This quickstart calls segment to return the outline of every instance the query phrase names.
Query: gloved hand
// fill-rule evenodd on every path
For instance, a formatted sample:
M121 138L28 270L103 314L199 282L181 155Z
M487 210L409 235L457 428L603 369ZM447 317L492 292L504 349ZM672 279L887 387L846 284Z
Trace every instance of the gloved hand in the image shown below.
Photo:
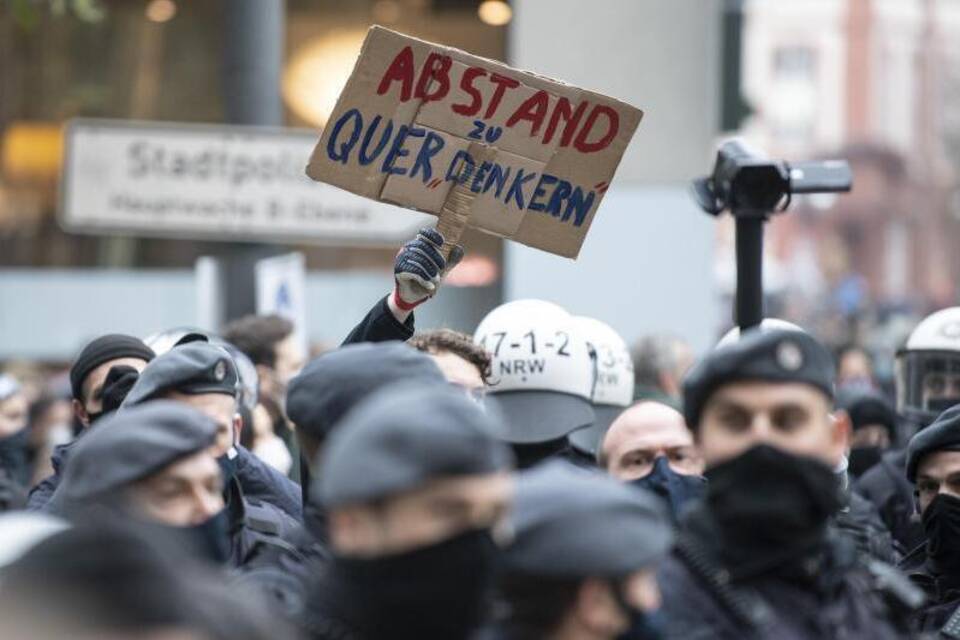
M139 373L135 368L125 365L116 365L110 369L103 385L101 394L102 402L102 410L105 414L117 410L138 379Z
M463 257L463 248L455 245L448 260L444 259L441 253L444 239L440 232L431 228L425 228L420 230L416 238L405 244L396 257L395 266L395 288L393 294L393 302L401 311L409 311L436 294L443 278Z

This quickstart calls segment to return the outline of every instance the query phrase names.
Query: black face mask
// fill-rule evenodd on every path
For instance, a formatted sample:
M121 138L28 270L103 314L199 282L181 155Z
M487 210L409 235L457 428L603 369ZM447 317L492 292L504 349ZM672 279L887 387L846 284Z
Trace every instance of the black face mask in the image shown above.
M196 525L181 527L157 523L153 523L152 527L160 532L168 539L188 551L215 564L225 564L230 557L231 547L229 528L230 517L227 509L223 509L218 513L202 523Z
M488 531L471 531L438 544L409 552L371 559L335 558L335 571L346 592L347 600L343 605L349 607L359 623L371 627L370 632L375 637L459 639L468 637L483 621L487 596L492 584L497 551Z
M848 460L848 472L855 477L859 477L880 461L885 449L875 446L863 446L850 449Z
M87 426L92 426L110 412L102 410L99 412L88 412L87 417L89 422Z
M670 467L667 458L663 456L657 456L652 471L645 476L633 480L628 483L652 492L662 499L669 510L675 523L690 501L702 498L706 488L706 479L701 476L675 473Z
M960 576L960 498L950 495L938 494L928 506L922 515L922 522L927 539L926 548L927 556L937 573Z
M761 572L806 555L822 543L827 521L842 505L835 474L826 464L809 457L792 455L767 445L757 445L737 457L719 464L707 472L706 504L720 530L721 552L731 564L738 563L746 573L754 571Z

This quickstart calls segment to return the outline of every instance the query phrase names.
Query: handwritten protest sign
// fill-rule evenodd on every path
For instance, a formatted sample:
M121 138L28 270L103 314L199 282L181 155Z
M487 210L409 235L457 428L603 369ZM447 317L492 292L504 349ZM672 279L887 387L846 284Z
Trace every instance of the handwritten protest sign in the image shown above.
M315 180L329 183L360 195L441 216L455 208L466 225L566 257L576 257L626 147L642 117L642 111L617 100L453 49L374 26L370 29L353 72L313 152L306 174Z

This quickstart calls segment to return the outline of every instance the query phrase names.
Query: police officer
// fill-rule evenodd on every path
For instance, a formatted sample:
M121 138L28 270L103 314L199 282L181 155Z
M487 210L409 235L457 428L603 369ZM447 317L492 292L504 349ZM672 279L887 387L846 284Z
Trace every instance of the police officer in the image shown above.
M837 405L839 419L848 420L852 435L849 456L849 472L852 478L858 478L880 461L884 453L895 444L897 436L897 420L894 408L884 395L875 390L853 387L838 391Z
M142 372L121 406L121 411L155 399L171 399L191 406L212 418L217 426L216 449L225 478L227 489L232 491L234 477L252 509L259 509L261 504L272 505L294 520L300 520L302 512L297 485L239 445L239 431L241 423L238 411L239 377L234 361L221 346L202 341L193 341L173 348L153 360ZM273 510L267 508L264 517Z
M399 384L384 389L355 409L335 428L322 452L317 483L310 495L329 513L329 528L333 559L315 584L304 625L311 639L441 638L455 640L469 637L483 620L495 564L494 533L502 523L513 492L510 450L497 438L498 423L461 392L450 387Z
M842 505L835 471L847 446L848 432L830 416L834 370L828 352L810 336L797 330L751 331L736 341L715 349L693 368L684 382L684 415L697 437L706 462L708 483L704 500L692 509L682 523L675 552L663 566L660 575L670 638L901 638L917 595L905 578L889 565L864 560L848 537L833 533L828 523ZM876 590L875 584L889 585L882 593Z
M183 549L216 563L225 563L229 558L238 567L248 554L242 530L246 524L240 511L231 512L226 508L222 475L213 450L218 427L210 418L193 409L172 401L155 401L106 418L73 449L61 483L50 504L57 513L75 518L97 512L96 507L114 515L125 515L182 543Z
M506 440L513 447L519 468L526 468L553 456L568 456L572 453L567 435L593 425L595 417L591 402L596 374L596 359L568 313L559 306L541 300L521 300L503 304L489 312L476 328L474 340L492 354L492 382L484 401L502 413L507 422Z
M318 463L327 437L336 425L356 406L381 388L403 381L428 385L444 385L447 381L432 358L401 342L392 341L375 344L366 343L349 345L324 354L308 363L300 374L291 381L287 396L287 413L294 424L301 451L311 465ZM305 466L302 481L304 505L307 504L310 487L310 469Z
M945 409L960 402L960 307L952 307L933 313L918 324L897 356L895 372L896 409L901 421L901 442L905 442L916 432L927 426ZM906 449L900 448L888 453L858 480L854 488L875 505L891 533L904 549L913 549L924 540L922 526L913 517L915 511L913 489L904 472L906 463Z
M574 450L584 455L591 463L595 462L601 441L613 422L631 403L634 391L634 377L633 364L629 350L624 340L608 325L596 319L582 316L574 316L572 321L579 333L587 342L595 357L596 377L593 386L591 401L595 417L592 426L572 432L568 438Z
M501 589L506 613L495 636L508 640L559 640L567 638L650 640L660 637L660 594L656 580L656 566L670 549L671 527L660 505L650 495L630 489L598 473L577 468L563 461L550 461L520 476L512 516L513 542L504 549Z
M960 406L954 406L943 413L930 425L912 438L907 449L907 479L916 486L916 502L926 539L906 556L900 565L912 581L926 593L928 602L918 615L919 627L924 630L939 631L943 628L943 636L951 638L960 637L960 614L954 615L960 605Z

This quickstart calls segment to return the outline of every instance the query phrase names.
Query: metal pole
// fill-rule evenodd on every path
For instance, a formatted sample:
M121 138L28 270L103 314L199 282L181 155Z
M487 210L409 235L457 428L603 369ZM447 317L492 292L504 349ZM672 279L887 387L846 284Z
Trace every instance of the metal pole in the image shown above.
M224 107L227 122L238 124L278 126L283 125L283 111L280 90L284 43L285 17L285 0L230 0L225 10Z
M283 59L285 24L285 0L230 0L225 9L225 45L223 61L223 102L226 121L234 124L268 126L282 126L284 122L280 90ZM221 282L223 321L227 321L256 311L254 267L257 260L282 251L282 248L252 243L234 243L222 255Z
M765 215L747 214L735 211L736 232L737 285L735 307L735 321L741 332L759 325L763 318L763 280L762 267L763 245L763 232L766 219Z

